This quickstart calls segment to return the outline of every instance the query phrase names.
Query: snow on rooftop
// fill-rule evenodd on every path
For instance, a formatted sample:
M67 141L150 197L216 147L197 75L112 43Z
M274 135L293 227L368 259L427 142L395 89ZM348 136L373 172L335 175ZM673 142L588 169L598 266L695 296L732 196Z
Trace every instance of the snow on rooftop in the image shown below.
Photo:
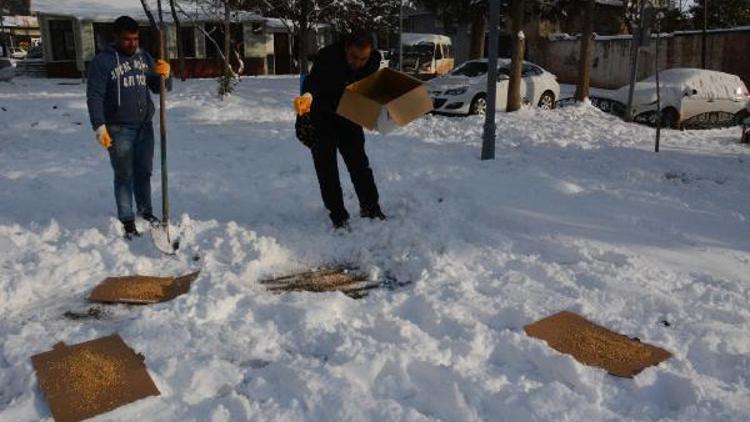
M119 16L126 15L143 22L148 21L140 0L35 0L32 4L32 12L42 13L52 15L72 16L80 19L99 20L113 20ZM195 19L206 20L220 19L220 16L210 16L202 11L198 11L192 3L182 4L178 3L183 11ZM258 14L248 12L235 12L232 20L251 21L261 21L266 19ZM172 22L171 12L168 1L163 1L165 21ZM148 0L148 4L157 19L157 2L153 0ZM184 19L184 14L179 12L180 18Z
M127 15L137 19L146 19L140 0L34 0L31 7L33 12L48 14L70 16L81 18L96 19L105 19L115 18L123 15ZM156 2L152 0L148 1L152 6L154 11L156 8Z
M401 37L402 43L405 45L413 45L425 43L436 43L440 42L445 43L450 43L451 41L450 37L444 35L423 33L403 33Z

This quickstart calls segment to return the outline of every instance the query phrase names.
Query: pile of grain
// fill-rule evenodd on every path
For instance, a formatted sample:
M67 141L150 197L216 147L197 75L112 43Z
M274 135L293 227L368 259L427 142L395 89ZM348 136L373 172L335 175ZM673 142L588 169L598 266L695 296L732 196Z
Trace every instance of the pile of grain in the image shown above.
M131 280L126 282L122 282L112 286L112 294L116 297L127 299L143 300L146 301L163 299L164 295L164 288L167 283L159 282L153 280L146 279L142 280Z
M567 353L574 352L575 356L583 363L599 365L604 363L631 364L635 362L645 362L651 358L653 352L647 346L623 336L616 335L595 327L577 327L558 339L557 344L550 344L554 348Z
M51 363L50 369L54 376L49 376L48 381L51 385L45 385L44 387L51 399L57 396L66 395L76 399L70 404L81 410L87 410L101 406L104 398L108 397L112 400L112 392L124 385L121 376L123 364L120 360L95 351L83 348L72 352L57 362Z

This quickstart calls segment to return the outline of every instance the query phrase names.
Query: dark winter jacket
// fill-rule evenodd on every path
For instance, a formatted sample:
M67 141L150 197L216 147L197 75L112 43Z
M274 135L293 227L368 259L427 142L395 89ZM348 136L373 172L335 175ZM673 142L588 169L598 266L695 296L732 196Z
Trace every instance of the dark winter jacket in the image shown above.
M311 113L316 129L321 132L344 130L362 130L359 126L336 114L337 108L346 86L362 79L376 72L379 68L381 60L380 52L374 49L368 62L364 67L356 71L352 70L346 60L344 42L339 42L320 50L315 60L310 74L304 81L303 92L310 92L313 96Z
M87 104L92 127L96 129L103 124L115 124L127 126L140 125L152 119L155 108L149 91L159 93L159 75L153 72L154 59L146 52L139 49L136 53L131 56L124 55L111 46L96 56L89 64L87 87ZM171 86L171 78L167 82Z

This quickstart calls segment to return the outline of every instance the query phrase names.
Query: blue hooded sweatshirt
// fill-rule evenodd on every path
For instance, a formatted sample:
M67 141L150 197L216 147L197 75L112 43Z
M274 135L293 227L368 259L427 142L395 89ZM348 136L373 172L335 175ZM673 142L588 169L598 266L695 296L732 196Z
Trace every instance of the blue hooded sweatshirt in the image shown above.
M103 124L113 124L127 126L139 126L152 119L155 108L149 91L159 93L159 75L153 72L154 60L148 53L139 49L132 56L127 56L117 51L114 46L110 46L94 58L89 65L87 85L87 105L92 126L95 130ZM170 76L167 87L172 85Z

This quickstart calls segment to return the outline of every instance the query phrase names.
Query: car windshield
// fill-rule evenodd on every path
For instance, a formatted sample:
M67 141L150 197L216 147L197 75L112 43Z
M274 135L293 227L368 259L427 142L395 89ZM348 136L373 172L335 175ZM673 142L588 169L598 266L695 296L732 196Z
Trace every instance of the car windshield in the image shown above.
M452 75L459 76L475 77L483 75L487 73L488 66L486 62L467 62L452 72Z
M434 43L419 43L412 45L404 45L403 50L403 54L406 56L432 56L434 52L435 48Z

